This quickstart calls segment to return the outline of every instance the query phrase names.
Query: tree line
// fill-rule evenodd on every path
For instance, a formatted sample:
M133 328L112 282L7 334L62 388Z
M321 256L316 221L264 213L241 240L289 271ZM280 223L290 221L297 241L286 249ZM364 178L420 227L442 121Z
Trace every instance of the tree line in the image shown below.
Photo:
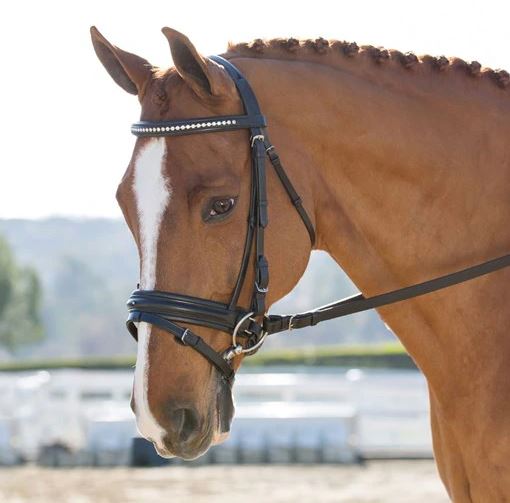
M6 274L11 290L15 276L18 301L11 301L7 313L0 310L0 351L8 348L19 359L131 356L136 353L136 344L125 329L126 308L125 302L138 280L139 262L134 241L124 222L111 219L84 219L50 218L41 220L0 219L0 236L5 236L12 251L7 251L4 241L0 248L0 270ZM270 339L266 345L266 349L321 346L392 341L393 337L374 313L370 312L322 324L312 328L300 330L295 337L281 336ZM309 268L293 292L272 308L273 313L286 313L304 311L354 293L356 289L334 261L322 252L316 252L311 258ZM33 269L31 274L19 264L28 265ZM8 292L0 287L3 294Z
M33 343L43 338L44 333L40 314L42 295L41 283L35 270L29 267L24 267L18 264L10 247L5 239L0 236L0 346L10 352L23 345Z

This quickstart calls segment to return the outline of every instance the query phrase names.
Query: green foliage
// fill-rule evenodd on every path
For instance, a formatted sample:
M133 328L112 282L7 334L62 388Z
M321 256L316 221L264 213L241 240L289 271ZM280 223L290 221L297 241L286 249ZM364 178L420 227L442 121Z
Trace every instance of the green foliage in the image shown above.
M337 367L386 368L392 368L415 369L416 365L399 342L382 344L365 344L285 349L258 352L254 357L246 359L243 365L248 366L304 366Z
M103 357L136 353L136 345L125 329L126 310L125 301L136 285L138 274L138 260L135 243L124 221L97 219L73 219L51 218L43 220L0 220L0 232L5 234L17 257L37 270L44 292L42 309L45 337L44 344L23 348L23 357L55 358L89 356Z
M13 285L14 281L13 276L14 266L11 252L5 240L0 237L0 320L12 296Z
M135 357L129 356L120 356L118 357L92 357L70 358L31 360L8 362L0 364L0 372L15 371L13 372L24 371L47 370L63 369L67 368L93 370L126 370L134 367L135 363Z
M243 367L274 367L295 366L378 368L388 368L415 369L416 367L412 360L399 343L390 344L335 346L316 348L304 348L285 350L263 350L253 357L246 358L243 363ZM120 357L100 358L95 357L56 359L7 363L0 366L0 371L14 371L69 368L74 368L100 370L118 370L132 368L135 364L135 357Z
M4 239L0 238L0 345L11 351L23 345L40 340L43 336L43 332L39 313L42 293L40 283L37 275L33 269L19 267L15 262L9 247Z

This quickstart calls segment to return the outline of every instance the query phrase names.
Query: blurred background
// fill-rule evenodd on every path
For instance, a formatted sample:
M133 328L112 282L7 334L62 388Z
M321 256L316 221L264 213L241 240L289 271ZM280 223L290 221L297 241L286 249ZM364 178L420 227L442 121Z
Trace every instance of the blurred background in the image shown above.
M2 149L0 196L0 501L159 501L170 497L179 501L224 501L239 496L248 501L359 501L447 501L432 460L426 381L375 313L365 313L273 338L243 368L235 385L237 412L230 440L193 463L163 460L138 436L129 406L136 344L124 331L125 300L138 281L138 260L134 244L115 202L114 192L128 162L134 142L128 127L139 115L137 100L114 85L94 55L87 31L94 23L112 43L164 67L172 65L166 41L159 31L165 24L186 33L204 55L223 52L228 42L277 37L315 38L324 37L436 55L457 56L497 68L510 68L506 20L507 8L495 1L477 2L333 2L279 1L269 5L237 1L193 2L65 2L5 1L0 8L0 37L3 59L0 100ZM299 312L353 294L357 289L326 253L316 252L296 289L272 308L274 312Z

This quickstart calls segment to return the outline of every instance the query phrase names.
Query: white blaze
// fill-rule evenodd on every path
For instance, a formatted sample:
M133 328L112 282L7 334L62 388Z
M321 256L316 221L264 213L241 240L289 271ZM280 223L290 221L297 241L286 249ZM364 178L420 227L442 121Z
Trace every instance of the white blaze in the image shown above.
M157 248L161 222L171 196L171 187L163 172L166 154L166 144L163 138L150 140L139 153L135 161L134 178L133 186L138 214L141 252L141 269L140 288L145 289L154 289L156 278ZM138 348L134 384L137 426L141 434L159 444L165 432L151 413L148 401L148 373L149 369L148 354L148 349L151 332L151 325L141 321L138 325Z

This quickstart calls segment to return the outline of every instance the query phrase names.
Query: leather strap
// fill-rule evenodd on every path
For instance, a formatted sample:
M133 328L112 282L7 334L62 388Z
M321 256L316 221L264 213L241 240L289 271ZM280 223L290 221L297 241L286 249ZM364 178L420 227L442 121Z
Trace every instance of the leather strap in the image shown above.
M155 314L139 311L131 311L127 321L127 328L132 335L137 339L137 328L135 323L140 322L147 322L173 334L178 342L186 346L190 346L198 352L218 369L227 382L232 383L234 376L234 371L227 361L200 337L189 330L181 327L170 321Z
M265 244L264 239L264 235L265 229L268 224L268 206L266 186L265 161L265 153L262 140L263 136L261 130L252 130L252 158L254 177L254 181L256 185L256 197L257 205L255 219L256 219L255 232L255 282L253 286L252 303L251 308L255 315L264 315L266 310L265 300L269 285L269 265L264 253Z
M256 221L255 223L256 202L255 185L253 181L253 173L252 176L249 211L247 221L247 228L243 253L240 268L228 308L231 310L235 309L238 303L240 294L245 281L253 245Z
M286 191L292 204L293 204L302 220L308 232L312 247L315 245L316 238L314 226L305 209L303 206L301 199L287 175L282 165L279 157L273 145L271 145L266 134L266 139L264 143L267 155L275 171Z
M266 312L265 300L269 285L269 265L264 253L264 232L268 222L268 208L265 167L264 125L249 126L251 149L252 171L252 204L250 208L248 228L252 227L247 236L251 241L255 240L255 257L254 261L255 275L255 282L252 288L251 310L257 315L262 315ZM252 88L244 77L234 65L227 60L219 56L211 56L210 59L223 66L236 85L243 104L244 109L248 117L253 116L257 117L262 116L258 102ZM234 298L236 303L246 277L247 267L251 254L252 243L246 242L249 246L243 255L241 271L232 296L230 307L234 307Z
M239 308L231 309L224 303L173 293L154 290L134 290L127 302L128 312L143 312L156 315L171 322L204 326L231 333L240 320L246 317L250 312ZM261 327L256 323L248 319L238 332L240 337L256 335L260 335Z
M367 298L360 294L355 295L331 304L320 307L312 311L291 315L270 315L265 317L263 325L265 331L269 334L277 333L282 331L313 326L320 322L392 304L430 293L442 289L485 275L503 268L510 266L510 254L465 269L417 284Z

